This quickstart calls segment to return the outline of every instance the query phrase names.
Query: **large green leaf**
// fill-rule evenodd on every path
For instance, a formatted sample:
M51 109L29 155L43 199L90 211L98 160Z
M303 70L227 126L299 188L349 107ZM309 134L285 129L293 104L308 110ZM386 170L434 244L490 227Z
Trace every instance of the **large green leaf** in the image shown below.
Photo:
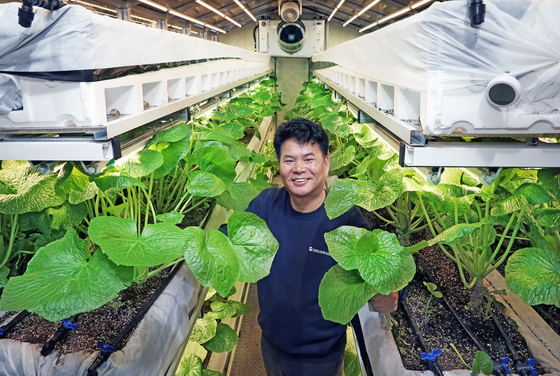
M227 187L231 186L236 176L235 168L236 162L232 157L228 155L228 151L224 148L213 146L207 146L196 150L194 155L197 163L199 166L200 170L214 174L224 182Z
M40 249L28 263L26 272L23 276L10 278L0 300L0 310L13 311L25 309L38 314L50 321L58 321L78 313L90 311L99 307L116 297L119 292L132 282L133 269L129 267L117 266L112 262L101 252L97 251L88 259L88 254L86 242L78 237L74 230L69 229L64 238L51 243Z
M342 226L324 235L329 251L331 255L344 270L358 269L356 257L354 250L359 240L367 231L366 229L349 226Z
M8 267L4 266L1 268L0 269L0 289L5 287L4 286L8 283L8 278L7 278L10 272L10 270Z
M197 319L192 331L190 338L190 340L200 344L206 342L215 336L217 328L217 323L215 319L206 315L202 319Z
M102 251L114 262L118 265L139 266L154 266L172 262L181 256L186 234L178 227L168 222L150 224L144 227L141 236L138 236L136 221L127 218L107 217L96 217L90 223L88 234L91 240L101 247Z
M318 301L324 318L345 325L351 321L358 312L367 302L371 298L377 293L375 289L361 278L359 274L355 271L347 271L338 265L334 265L324 276L319 287Z
M207 369L203 369L202 372L201 376L226 376L226 375L220 372L212 370Z
M189 354L182 358L175 376L201 376L202 372L202 359L195 354Z
M325 201L325 207L328 217L331 219L338 217L347 211L355 205L357 205L369 211L377 210L391 204L397 199L404 189L402 170L394 169L386 173L376 184L369 181L359 181L351 179L340 179L335 181Z
M141 181L133 177L123 175L119 172L115 166L108 166L101 174L90 177L90 178L97 186L97 187L103 191L106 191L112 188L120 189L125 187L138 186L143 188L147 188ZM89 187L86 193L90 191ZM154 152L159 154L158 152L152 151Z
M336 150L330 154L330 171L336 170L345 166L346 166L352 162L355 156L356 151L354 145L350 145L345 148L340 148Z
M45 208L60 205L66 201L65 197L56 195L54 187L56 180L56 175L45 176L32 169L28 162L24 161L3 161L0 173L0 182L4 188L0 192L0 213L9 214L20 214L30 212L37 212L41 211Z
M536 219L539 225L549 227L556 231L560 231L560 209L541 209L534 212L533 211L533 215Z
M222 130L223 130L227 132L233 136L231 137L236 140L240 139L244 137L244 126L238 122L230 122L220 126Z
M168 174L176 168L179 163L190 151L190 138L184 138L184 139L174 142L170 144L166 147L160 150L163 157L163 164L154 171L154 178L158 179Z
M148 149L144 149L135 154L132 155L127 158L119 159L115 164L116 170L120 172L123 175L134 178L138 178L149 175L162 165L164 161L162 154L157 151Z
M74 191L69 194L68 199L69 203L73 204L75 205L95 197L98 191L98 187L97 186L94 182L90 182L85 192Z
M213 319L220 320L230 318L234 316L236 312L232 306L227 303L219 301L211 302L211 311L206 314L206 317L209 317Z
M497 216L511 213L520 210L528 205L531 206L552 202L554 198L547 190L538 184L530 183L525 183L515 190L515 192L510 196L497 202L491 211L491 216Z
M477 229L488 223L486 222L479 222L471 224L460 223L449 228L428 241L429 246L432 246L438 243L450 243L462 238L473 233Z
M55 186L55 190L58 194L63 196L75 191L85 192L89 184L89 177L73 166L71 163L67 162L64 166L59 172Z
M187 344L183 353L184 356L189 354L193 354L197 356L202 359L205 359L208 353L208 351L198 343L194 341L188 340Z
M87 207L85 203L81 203L77 205L73 205L67 202L63 205L58 207L52 207L47 209L47 214L52 217L51 227L58 230L61 229L67 229L73 226L80 224L87 215Z
M400 246L395 235L378 229L366 233L359 240L354 250L356 256L359 273L362 278L371 285L379 294L388 295L393 291L402 272L403 257L406 254L410 256L406 250Z
M237 317L247 314L253 311L252 307L248 305L241 302L228 300L227 303L235 310L235 314L232 317L236 318Z
M310 102L313 107L321 107L319 106L328 107L334 107L335 104L332 99L332 94L330 91L326 94L322 95L311 98L310 97Z
M208 239L206 239L206 235L203 230L198 227L193 226L185 228L186 240L184 251L185 259L194 276L203 286L212 287L222 296L226 296L232 288L238 279L240 271L239 261L233 246L224 234L216 230L210 229L208 232Z
M331 115L324 116L321 120L322 126L327 130L332 133L337 133L338 128L343 126L345 124L342 118L337 114L329 114Z
M536 248L525 248L517 251L509 257L505 272L506 274L505 279L508 287L511 291L520 295L524 302L530 305L544 304L555 305L560 308L560 261L553 251Z
M225 191L226 187L223 181L215 175L211 173L205 171L195 170L189 174L189 178L186 185L186 188L191 195L202 197L213 197L218 196Z
M260 192L257 188L246 182L241 182L239 183L233 183L229 189L229 190L224 191L221 195L216 198L218 204L224 207L229 210L231 209L237 211L244 211L248 206L252 199L254 199Z
M217 327L217 331L215 336L207 342L202 344L207 350L214 352L219 353L232 351L238 341L238 337L236 333L228 324L218 323Z
M192 131L189 125L185 122L176 125L166 130L157 132L148 142L145 147L147 148L153 144L158 144L164 142L168 142L173 143L182 140L190 138Z
M272 96L270 92L266 91L260 91L256 93L251 97L255 100L262 103L267 102L272 98Z
M224 121L228 122L236 118L237 118L238 115L229 112L221 111L214 111L211 115L212 119Z
M244 212L235 212L228 218L228 233L238 258L240 267L239 281L253 283L263 278L269 274L271 265L275 255L279 247L278 243L268 228L265 221L252 213Z

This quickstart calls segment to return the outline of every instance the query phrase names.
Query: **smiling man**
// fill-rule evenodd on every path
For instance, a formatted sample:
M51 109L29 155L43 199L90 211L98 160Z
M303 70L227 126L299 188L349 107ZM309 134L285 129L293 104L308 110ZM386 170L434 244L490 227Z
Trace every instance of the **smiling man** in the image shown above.
M346 326L323 319L318 302L318 290L322 277L337 262L330 256L323 234L345 225L372 229L356 207L332 220L327 217L324 206L326 196L325 185L330 165L328 150L329 143L327 134L322 127L307 119L297 118L282 124L276 130L274 141L283 187L266 189L250 203L247 211L254 213L263 219L280 244L268 276L257 282L260 312L259 323L262 329L261 349L268 376L341 376L346 339ZM379 313L390 313L396 309L398 294L394 293L388 296L377 295L371 300Z

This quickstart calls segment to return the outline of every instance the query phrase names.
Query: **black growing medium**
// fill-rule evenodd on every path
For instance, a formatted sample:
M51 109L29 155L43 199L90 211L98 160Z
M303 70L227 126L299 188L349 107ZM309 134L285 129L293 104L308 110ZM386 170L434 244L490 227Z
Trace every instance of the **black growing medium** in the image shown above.
M532 368L536 363L534 359L528 359L526 363L523 358L518 354L513 345L506 332L495 316L493 312L491 312L492 319L504 340L509 351L512 356L514 368L519 376L536 376L539 374ZM486 352L485 348L475 334L464 323L456 311L449 302L449 301L442 292L442 300L453 315L462 328L468 335L482 352ZM509 361L509 357L504 357L498 360L493 359L493 375L504 376L510 373L507 367ZM428 353L422 334L417 325L406 303L402 305L406 315L407 315L412 327L420 342L422 349ZM427 276L431 283L436 284L436 281L431 272L425 265L421 258L417 258L416 262L418 266ZM435 365L433 360L427 359L428 367L435 375L442 375L442 373L436 373L436 371L440 371L437 362L437 357L430 357L435 359Z
M100 348L100 353L87 370L87 376L98 376L97 370L110 356L114 351L114 349L125 336L138 324L149 309L169 284L180 268L184 261L182 263L176 264L170 273L155 293L147 303L136 315L128 325L110 341L104 344L99 340L98 345Z

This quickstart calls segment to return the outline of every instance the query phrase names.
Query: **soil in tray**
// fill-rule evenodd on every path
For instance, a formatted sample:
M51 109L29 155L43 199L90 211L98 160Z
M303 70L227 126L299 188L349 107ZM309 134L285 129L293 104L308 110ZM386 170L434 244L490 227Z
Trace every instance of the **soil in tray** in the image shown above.
M98 351L97 341L101 340L105 343L113 339L135 316L150 299L165 280L170 272L169 268L148 280L144 284L132 286L120 292L117 298L103 306L91 312L82 313L77 320L78 328L75 332L71 332L58 342L54 350L62 354L80 351ZM30 314L13 328L5 338L42 345L50 339L60 326L61 322L50 322L35 314ZM190 211L179 227L195 226L200 224L205 218L209 209L199 208ZM120 343L116 345L116 350L123 348L134 331L133 329Z
M432 297L426 313L426 305L431 294L422 282L430 282L428 276L423 273L421 269L417 267L417 273L407 288L407 301L430 352L439 347L442 355L437 359L443 370L468 369L463 363L461 357L470 367L478 349L474 342L461 327L451 312L445 306L443 300ZM512 358L502 337L491 318L485 320L477 317L467 309L470 298L469 291L464 287L455 263L444 255L438 246L424 248L417 256L422 258L436 280L438 290L444 294L465 324L478 338L494 361L506 356ZM419 341L413 331L401 307L392 315L396 322L392 327L392 331L406 369L422 371L427 369L420 357L422 350ZM498 308L494 306L492 310L498 320L504 328L519 355L526 359L532 357L523 338ZM387 226L373 214L362 209L362 212L372 227L394 232L394 228ZM424 234L419 233L411 235L410 244L415 244L424 238ZM536 370L542 375L544 370L537 366Z
M452 314L445 306L443 300L432 297L426 313L426 307L430 294L423 282L430 282L429 278L419 267L415 277L408 287L407 294L407 301L418 326L430 351L439 348L442 354L438 359L439 364L446 370L467 368L460 359L459 354L470 367L478 349L474 343L460 325ZM443 254L437 246L426 248L421 251L417 257L422 259L436 280L438 288L446 297L452 306L457 312L462 322L473 332L484 347L484 351L496 362L502 357L512 357L505 342L491 318L485 319L476 316L467 308L469 301L469 291L463 286L457 269L454 263ZM394 316L398 324L392 328L393 334L399 347L405 368L413 370L426 370L420 359L420 347L400 307ZM525 359L532 357L523 338L499 309L494 306L492 311L506 332L517 353ZM536 368L540 375L544 373L542 369Z

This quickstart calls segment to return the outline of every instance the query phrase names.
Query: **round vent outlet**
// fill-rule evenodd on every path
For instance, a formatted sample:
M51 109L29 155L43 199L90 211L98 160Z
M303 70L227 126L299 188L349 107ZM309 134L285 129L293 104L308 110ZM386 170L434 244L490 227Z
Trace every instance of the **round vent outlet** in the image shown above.
M494 106L503 107L511 106L517 103L520 97L521 89L521 85L516 78L508 75L502 75L496 77L489 82L486 88L486 97L489 103Z
M300 50L303 46L305 42L305 35L306 31L305 27L303 23L299 21L292 23L283 22L278 25L277 32L278 42L280 46L285 52L290 53L294 53Z

